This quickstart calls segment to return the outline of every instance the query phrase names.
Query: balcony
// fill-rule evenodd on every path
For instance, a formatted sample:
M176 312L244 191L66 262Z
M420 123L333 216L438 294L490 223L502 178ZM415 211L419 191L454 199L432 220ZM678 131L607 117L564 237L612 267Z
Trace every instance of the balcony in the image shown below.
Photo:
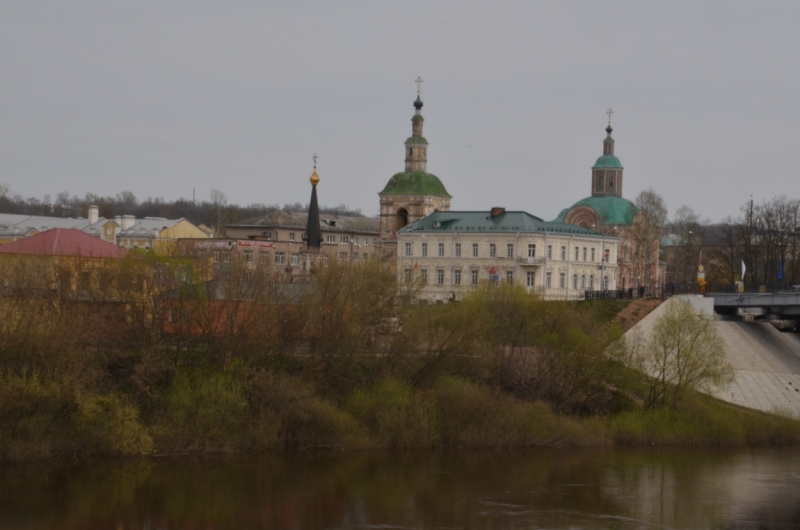
M517 260L518 263L523 266L541 266L547 263L547 258L541 257L518 257Z

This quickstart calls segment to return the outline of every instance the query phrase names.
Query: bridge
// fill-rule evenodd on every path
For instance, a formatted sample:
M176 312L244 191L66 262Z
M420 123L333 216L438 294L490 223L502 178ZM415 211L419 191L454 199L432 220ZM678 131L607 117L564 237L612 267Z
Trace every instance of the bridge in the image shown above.
M776 292L747 292L739 293L717 292L706 292L704 297L713 299L714 311L719 314L736 314L738 309L753 308L759 308L765 313L780 315L800 315L800 291L780 291Z

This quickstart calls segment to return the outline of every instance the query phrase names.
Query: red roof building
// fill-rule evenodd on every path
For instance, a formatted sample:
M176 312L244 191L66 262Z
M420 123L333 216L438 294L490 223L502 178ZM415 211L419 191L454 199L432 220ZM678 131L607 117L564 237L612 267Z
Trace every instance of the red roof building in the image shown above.
M127 250L76 229L66 229L58 228L45 231L36 235L13 242L0 245L0 254L6 254L35 255L121 259L125 257Z

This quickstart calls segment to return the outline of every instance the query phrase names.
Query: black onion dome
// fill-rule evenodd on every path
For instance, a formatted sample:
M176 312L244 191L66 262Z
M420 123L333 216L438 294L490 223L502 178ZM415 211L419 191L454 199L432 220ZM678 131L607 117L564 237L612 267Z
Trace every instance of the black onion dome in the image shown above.
M610 125L605 129L608 134L612 134L611 133L613 130L611 126Z
M423 103L418 93L418 96L415 102L414 103L414 107L418 110L419 110L423 107Z

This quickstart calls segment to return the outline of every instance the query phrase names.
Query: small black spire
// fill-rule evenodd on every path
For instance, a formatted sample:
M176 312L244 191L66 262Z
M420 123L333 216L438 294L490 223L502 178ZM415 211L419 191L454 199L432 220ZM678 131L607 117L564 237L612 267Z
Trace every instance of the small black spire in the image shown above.
M421 110L422 106L423 108L423 103L421 99L419 93L418 96L416 100L413 105L417 110Z
M309 206L305 239L307 248L312 249L320 249L322 240L319 209L316 190L319 178L316 172L316 155L313 156L315 161L314 170L310 179L312 186L312 192Z
M609 124L605 130L609 136L611 134L613 130L611 126Z

